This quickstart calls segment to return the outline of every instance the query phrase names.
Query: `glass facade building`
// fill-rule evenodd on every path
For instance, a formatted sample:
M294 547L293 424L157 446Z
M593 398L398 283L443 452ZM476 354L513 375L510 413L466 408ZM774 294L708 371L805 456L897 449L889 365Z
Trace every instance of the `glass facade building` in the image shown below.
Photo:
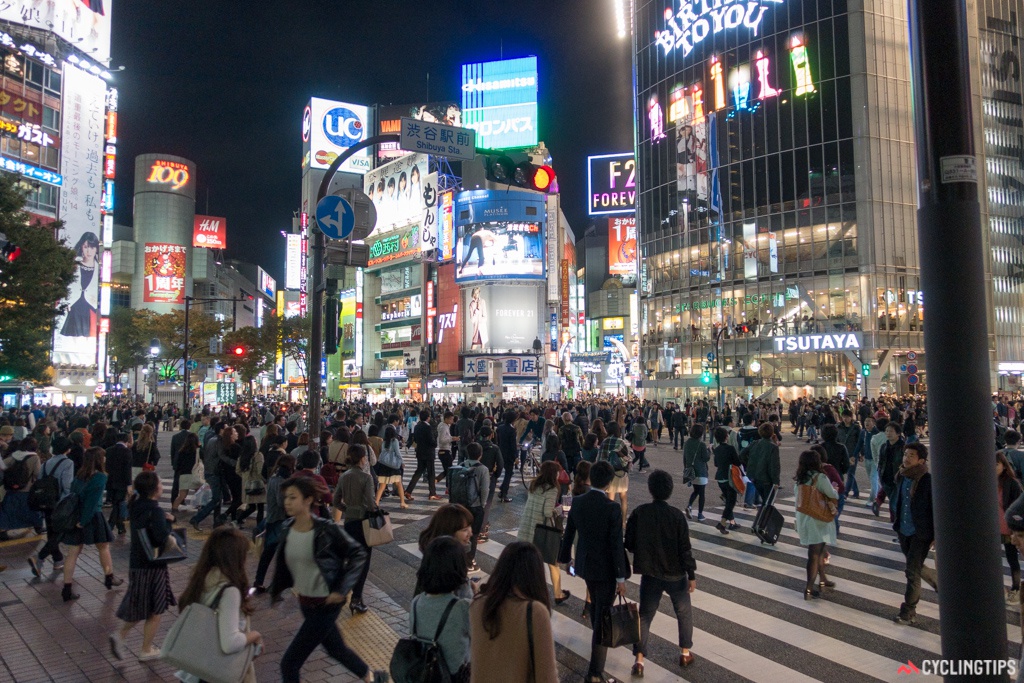
M641 375L646 396L665 398L714 394L718 385L703 378L718 373L725 397L862 391L861 365L870 364L869 392L908 390L907 351L923 352L923 298L919 290L915 224L914 159L905 2L848 3L844 0L636 0L634 6L640 259ZM926 376L921 355L915 384L920 388Z

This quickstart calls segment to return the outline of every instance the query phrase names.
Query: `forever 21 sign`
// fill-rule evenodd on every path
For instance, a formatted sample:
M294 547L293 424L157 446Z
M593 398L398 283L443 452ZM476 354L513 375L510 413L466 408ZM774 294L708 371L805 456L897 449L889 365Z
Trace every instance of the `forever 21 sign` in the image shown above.
M636 164L633 152L629 152L588 157L588 202L590 215L604 215L634 213L636 201Z

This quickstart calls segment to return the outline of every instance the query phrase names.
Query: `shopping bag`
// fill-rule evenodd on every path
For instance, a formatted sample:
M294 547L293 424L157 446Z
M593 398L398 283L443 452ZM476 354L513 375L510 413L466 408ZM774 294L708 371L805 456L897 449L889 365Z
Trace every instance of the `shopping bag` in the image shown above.
M164 639L160 657L166 664L194 675L210 683L242 683L254 656L254 647L248 644L235 653L225 653L220 638L218 615L219 601L224 589L223 586L210 607L198 602L189 604L181 613Z
M638 605L627 601L619 595L618 603L608 608L602 616L601 621L601 645L612 648L635 644L640 641L640 618Z
M545 563L551 565L557 564L562 537L562 531L556 526L550 523L536 524L533 543L539 551Z
M389 514L382 510L377 510L372 512L368 513L367 517L362 520L362 524L364 536L367 546L372 547L387 544L394 540L394 534Z
M743 468L740 466L732 465L730 468L730 485L736 492L739 497L745 495L746 487L747 486L745 474Z

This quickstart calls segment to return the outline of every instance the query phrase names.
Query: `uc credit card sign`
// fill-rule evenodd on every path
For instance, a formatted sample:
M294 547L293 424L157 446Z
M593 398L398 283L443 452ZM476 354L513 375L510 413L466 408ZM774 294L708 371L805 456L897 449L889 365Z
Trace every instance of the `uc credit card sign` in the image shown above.
M302 137L304 149L304 165L307 159L310 168L327 169L337 157L368 137L368 131L372 129L369 110L366 106L312 97L303 113L302 124ZM363 174L372 168L370 152L368 148L359 151L344 163L339 170L345 172Z

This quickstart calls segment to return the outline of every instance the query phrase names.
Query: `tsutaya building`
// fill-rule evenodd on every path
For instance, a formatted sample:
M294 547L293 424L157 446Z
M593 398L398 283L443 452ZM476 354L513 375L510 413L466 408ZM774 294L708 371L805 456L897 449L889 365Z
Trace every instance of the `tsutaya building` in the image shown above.
M877 0L869 5L847 0L635 0L634 24L638 199L643 393L651 398L715 396L716 383L703 381L703 368L719 369L724 397L854 394L863 391L862 364L870 365L867 392L919 390L927 379L923 343L924 311L917 250L914 140L905 1ZM989 322L995 385L1013 390L1024 356L1024 185L1024 93L1019 72L1024 0L979 0L970 23L971 44L981 47L972 57L978 168L986 170L978 180L988 258ZM906 374L907 352L917 352L918 373Z

